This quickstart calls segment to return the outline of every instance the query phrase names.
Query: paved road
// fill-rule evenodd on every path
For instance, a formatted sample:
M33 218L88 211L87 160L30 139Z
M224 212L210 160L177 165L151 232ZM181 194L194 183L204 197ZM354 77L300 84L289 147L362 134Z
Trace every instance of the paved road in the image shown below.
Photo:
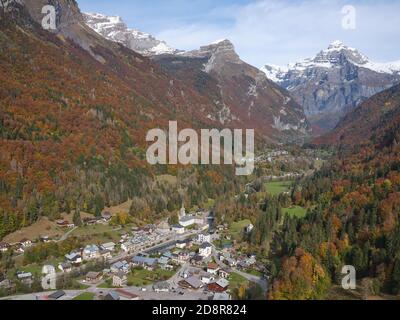
M75 227L73 228L67 232L58 240L55 242L61 242L67 239L71 233L75 231L78 227Z

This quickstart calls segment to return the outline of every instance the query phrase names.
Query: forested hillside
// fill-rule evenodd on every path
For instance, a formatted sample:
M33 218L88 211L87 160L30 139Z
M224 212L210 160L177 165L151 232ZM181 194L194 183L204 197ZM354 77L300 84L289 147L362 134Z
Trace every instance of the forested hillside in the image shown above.
M77 209L99 215L104 206L119 204L131 198L149 194L148 189L153 187L153 196L148 199L151 214L156 214L166 209L167 201L175 201L171 208L180 208L183 199L168 198L154 186L153 174L165 173L165 169L149 167L145 159L145 140L147 129L167 126L169 119L178 120L180 125L198 128L219 126L204 116L213 110L214 106L182 82L168 76L149 60L121 46L98 40L94 34L89 52L60 34L54 35L44 30L30 18L22 7L11 15L2 15L0 31L0 146L0 239L7 234L32 223L43 215L55 220L63 212L70 212ZM201 176L202 181L212 181L213 172ZM194 194L204 194L196 189L197 184L195 180L191 187L195 190ZM163 188L172 192L171 188Z
M276 260L276 266L272 269L277 270L270 295L274 299L294 299L323 298L331 282L340 284L342 265L352 265L356 268L358 280L371 278L369 288L371 295L383 292L393 294L400 293L400 155L400 147L398 143L400 135L399 119L400 105L399 95L400 87L397 86L373 97L356 110L355 114L349 114L330 137L339 134L340 148L336 156L317 173L299 184L292 197L294 202L310 208L307 216L303 219L286 218L282 230L276 233L272 243L272 249L280 259Z

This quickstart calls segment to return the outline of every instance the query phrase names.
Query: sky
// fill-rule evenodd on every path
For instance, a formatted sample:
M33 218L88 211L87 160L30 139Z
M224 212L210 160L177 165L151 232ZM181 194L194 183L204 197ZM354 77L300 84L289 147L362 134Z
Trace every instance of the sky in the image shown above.
M93 12L121 16L128 26L151 34L175 48L183 50L192 50L220 39L227 39L231 40L242 59L255 66L260 67L266 64L284 65L314 56L320 51L328 47L331 42L338 40L351 47L356 48L375 62L386 62L400 60L400 0L219 0L77 0L82 12Z

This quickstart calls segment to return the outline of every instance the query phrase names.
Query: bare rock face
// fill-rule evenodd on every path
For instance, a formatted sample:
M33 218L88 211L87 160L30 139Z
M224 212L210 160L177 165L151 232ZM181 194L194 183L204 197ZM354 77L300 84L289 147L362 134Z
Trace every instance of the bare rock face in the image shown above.
M215 114L210 114L209 117L217 120L224 124L239 125L239 127L254 128L257 133L268 140L276 142L301 142L310 135L311 131L301 106L293 100L289 93L268 79L262 71L242 61L236 52L234 46L230 41L225 39L213 43L209 45L200 47L200 49L175 55L165 55L152 58L158 63L163 66L166 70L176 77L185 79L192 82L195 88L210 98L215 105L219 107L219 112Z
M116 42L120 43L134 51L146 56L177 53L179 51L172 48L163 41L158 40L151 35L134 29L129 29L122 19L117 16L108 16L96 13L84 13L83 16L86 24L95 31L107 39Z
M400 81L400 62L388 63L374 63L355 49L346 46L338 40L331 44L327 50L323 50L312 59L307 59L301 62L284 67L279 67L267 65L262 69L269 78L292 93L297 102L303 106L308 119L312 124L323 131L327 131L335 127L341 118L348 112L373 95L390 87Z

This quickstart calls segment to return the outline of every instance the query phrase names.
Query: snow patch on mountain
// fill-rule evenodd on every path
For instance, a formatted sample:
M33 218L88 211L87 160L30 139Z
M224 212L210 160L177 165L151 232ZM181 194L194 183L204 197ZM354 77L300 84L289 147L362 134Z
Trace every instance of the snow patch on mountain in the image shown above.
M109 40L120 43L129 48L145 56L151 56L165 54L173 54L179 51L171 47L163 41L161 41L149 34L135 29L129 29L120 16L109 16L97 13L84 13L83 15L87 25L99 34Z
M283 82L288 73L306 73L307 70L314 68L330 69L342 66L343 61L343 57L345 57L347 61L358 67L369 69L378 73L395 74L400 73L400 60L392 62L384 63L373 62L365 55L359 52L357 49L347 46L340 41L337 40L332 42L327 49L323 50L313 58L308 58L296 63L292 63L285 66L280 66L269 64L265 65L261 69L269 79L277 83Z

